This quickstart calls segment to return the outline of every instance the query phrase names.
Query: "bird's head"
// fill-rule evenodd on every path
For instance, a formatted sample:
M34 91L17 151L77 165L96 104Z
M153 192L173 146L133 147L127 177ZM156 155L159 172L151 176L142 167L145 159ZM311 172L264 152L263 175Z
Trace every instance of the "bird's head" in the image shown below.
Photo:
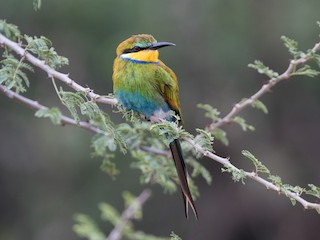
M175 46L175 44L168 42L157 42L155 38L151 35L145 34L141 34L137 35L134 35L121 43L119 45L116 50L117 56L124 60L130 60L134 62L143 63L154 63L158 61L159 54L157 49L168 46Z

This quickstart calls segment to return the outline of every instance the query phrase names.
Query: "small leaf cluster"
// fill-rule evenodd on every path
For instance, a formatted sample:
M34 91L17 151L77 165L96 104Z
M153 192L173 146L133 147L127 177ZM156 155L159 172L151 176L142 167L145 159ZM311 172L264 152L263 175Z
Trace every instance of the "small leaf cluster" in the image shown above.
M44 37L36 38L38 37L31 37L26 35L22 35L20 31L17 26L6 22L5 20L0 20L0 33L11 40L17 42L22 46L24 46L25 52L29 52L33 54L37 57L42 60L52 68L57 69L62 66L68 63L68 59L62 56L58 55L54 49L50 40ZM2 54L2 58L0 60L0 83L7 87L9 89L13 89L17 93L27 92L26 91L30 84L27 72L33 72L33 69L30 64L26 63L26 59L25 55L18 57L14 54L12 50L8 48L4 46L0 46L4 50ZM39 5L41 1L40 1L36 1Z
M118 124L117 129L118 133L125 139L127 147L130 149L130 155L136 160L131 165L132 168L141 170L140 182L144 184L149 183L156 183L163 187L164 192L172 193L176 191L177 189L176 183L179 182L173 161L171 161L172 156L169 150L169 144L173 139L180 138L194 138L191 134L187 132L176 122L163 121L158 123L152 123L145 121L143 121L139 118L133 118L133 122ZM194 157L194 149L185 143L182 143L183 152L186 160L186 164L190 166L192 170L189 181L191 191L195 197L199 195L198 190L192 179L201 175L209 184L211 181L211 176L207 169L198 161ZM202 142L206 142L204 139Z
M209 118L212 122L212 124L214 124L221 120L220 116L220 112L215 108L208 104L197 104L197 107L204 110L205 112L205 117ZM225 145L227 146L229 143L226 132L220 128L214 128L214 130L211 130L207 128L204 131L210 133L214 139L219 141Z
M8 88L13 90L17 93L26 92L27 89L30 85L30 83L26 73L26 71L30 71L33 72L33 68L28 64L23 62L23 58L19 60L15 58L12 54L5 52L4 52L3 56L3 60L0 61L0 83Z
M75 214L74 219L75 223L73 227L74 232L80 237L85 238L89 240L103 240L108 239L104 232L100 229L98 225L90 216L83 214ZM147 234L139 230L135 230L133 223L133 220L142 220L142 212L141 207L138 207L133 216L133 219L129 219L122 231L121 234L125 239L142 240L177 240L180 238L172 232L170 237L159 237ZM116 208L111 205L104 202L99 204L99 209L101 213L101 219L106 222L111 223L114 227L121 222L121 215ZM124 192L123 196L125 203L125 208L132 204L135 204L136 198L132 194L128 192Z
M56 107L52 107L54 108L44 108L37 111L36 110L35 116L41 118L41 117L45 118L49 118L54 125L61 125L62 115L61 111Z
M222 173L223 172L224 174L224 172L231 173L232 177L232 180L235 182L240 182L240 180L242 184L245 184L244 179L245 181L246 175L246 174L244 170L242 169L236 169L232 167L228 166L227 166L223 168L221 168Z
M54 69L57 69L69 63L68 59L62 56L58 55L54 48L52 46L52 42L47 38L43 36L39 37L32 37L24 34L24 38L27 42L26 51L29 51L36 55L38 59L44 60L47 65Z
M215 126L215 124L222 120L219 116L220 112L215 108L208 104L198 104L197 107L206 111L205 113L205 117L209 118L212 122L204 131L208 134L210 133L214 139L219 141L223 144L227 146L229 143L229 141L227 137L227 133L222 129L218 127L209 127L211 126ZM244 118L239 116L235 116L229 121L239 125L243 131L249 131L247 130L253 131L255 130L254 126L248 124ZM253 107L261 110L265 113L267 113L267 109L266 107L261 101L257 100L252 103ZM239 104L243 103L243 102L248 99L242 99ZM199 135L203 135L203 132L202 134Z
M299 186L293 186L289 184L284 184L282 181L281 177L280 177L276 175L272 175L269 169L256 158L252 153L247 150L243 150L242 153L247 159L251 160L255 168L255 172L258 176L259 173L264 174L266 174L268 179L276 186L278 187L280 192L281 192L288 197L292 204L292 205L296 205L296 200L290 196L291 193L295 194L299 196L304 193L304 194L311 195L319 199L320 199L320 188L312 184L308 184L309 189L304 188ZM318 210L317 211L320 213Z
M20 31L16 25L12 24L6 22L6 20L1 20L0 18L0 33L2 34L11 40L17 42L19 42L22 36Z
M314 49L309 49L305 52L298 49L298 42L286 36L282 36L281 39L288 51L292 57L293 65L299 60L303 60L303 63L307 61L314 61L320 67L320 55L316 53ZM290 73L289 72L290 76L304 76L313 77L318 76L320 72L308 64L300 64L299 66L295 65ZM253 64L249 64L248 66L256 70L261 74L266 75L270 80L280 78L279 74L275 71L266 66L259 60L255 60Z

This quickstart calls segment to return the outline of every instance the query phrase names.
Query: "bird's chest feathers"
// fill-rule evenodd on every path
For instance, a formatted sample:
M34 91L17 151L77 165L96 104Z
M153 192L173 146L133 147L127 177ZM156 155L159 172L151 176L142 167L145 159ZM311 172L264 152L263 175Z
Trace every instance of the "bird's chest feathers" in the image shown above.
M121 59L126 60L128 60L132 62L141 63L157 63L159 54L158 51L154 50L144 50L142 51L129 53L123 54L121 55Z

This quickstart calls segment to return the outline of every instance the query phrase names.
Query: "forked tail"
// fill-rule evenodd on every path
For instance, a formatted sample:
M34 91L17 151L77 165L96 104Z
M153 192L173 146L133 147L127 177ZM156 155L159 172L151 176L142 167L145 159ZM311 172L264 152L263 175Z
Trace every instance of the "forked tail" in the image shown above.
M189 188L187 178L187 170L185 164L179 139L175 139L169 144L170 148L173 158L177 172L180 183L185 209L185 214L187 219L188 217L188 206L190 205L192 209L197 220L198 220L198 216L196 208Z

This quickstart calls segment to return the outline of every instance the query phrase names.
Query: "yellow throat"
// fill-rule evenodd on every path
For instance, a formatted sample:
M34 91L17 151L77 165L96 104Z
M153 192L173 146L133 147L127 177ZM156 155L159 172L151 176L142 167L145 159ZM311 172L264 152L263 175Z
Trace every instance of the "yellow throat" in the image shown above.
M159 52L156 50L151 50L148 49L137 52L127 53L125 53L121 54L121 59L126 60L128 60L140 62L145 62L154 63L158 62L158 60Z

